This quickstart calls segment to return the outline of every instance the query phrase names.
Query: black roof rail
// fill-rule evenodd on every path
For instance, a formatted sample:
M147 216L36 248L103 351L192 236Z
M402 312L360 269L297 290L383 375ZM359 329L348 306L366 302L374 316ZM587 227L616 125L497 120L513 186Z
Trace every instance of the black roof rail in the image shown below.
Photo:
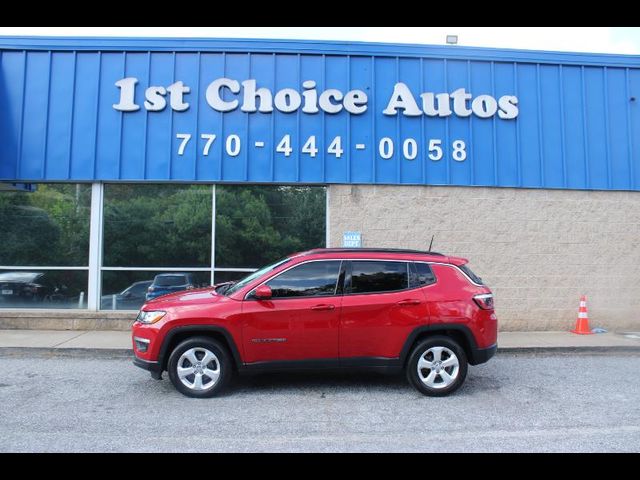
M444 254L437 252L410 249L390 248L344 248L337 247L333 248L316 248L303 253L305 254L320 253L325 252L348 253L370 252L375 253L401 253L422 254L440 256L445 256Z

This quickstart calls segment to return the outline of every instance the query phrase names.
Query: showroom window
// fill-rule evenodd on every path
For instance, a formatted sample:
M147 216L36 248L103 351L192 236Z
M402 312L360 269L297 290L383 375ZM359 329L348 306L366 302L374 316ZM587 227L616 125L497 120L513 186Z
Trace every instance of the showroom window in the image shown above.
M322 187L300 186L260 186L216 185L215 263L215 283L236 279L246 276L246 269L253 270L269 264L294 252L326 246L326 189Z
M96 308L104 310L137 310L146 300L169 292L191 289L239 279L295 251L325 246L326 192L325 187L230 185L149 184L36 184L33 191L0 191L0 224L3 228L0 244L0 308Z
M86 308L87 302L89 251L89 232L91 205L91 184L37 184L32 191L0 191L0 223L2 227L0 245L0 308Z
M101 309L136 310L147 300L167 293L210 285L211 277L211 251L213 208L212 201L213 189L212 185L140 184L108 184L104 186L103 209L103 247Z
M241 279L259 268L296 251L325 246L326 192L325 187L218 185L134 184L108 184L104 186L102 293L100 301L100 309L134 310L139 308L145 300L165 293ZM175 276L189 274L188 282L179 281Z

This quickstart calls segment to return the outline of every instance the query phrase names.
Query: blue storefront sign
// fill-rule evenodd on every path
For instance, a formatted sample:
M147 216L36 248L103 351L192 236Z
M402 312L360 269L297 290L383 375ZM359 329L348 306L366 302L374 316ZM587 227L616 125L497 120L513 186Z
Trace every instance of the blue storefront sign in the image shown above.
M0 181L23 182L52 181L146 181L466 185L547 188L640 190L640 58L631 56L578 54L452 47L355 43L236 40L24 38L0 38Z

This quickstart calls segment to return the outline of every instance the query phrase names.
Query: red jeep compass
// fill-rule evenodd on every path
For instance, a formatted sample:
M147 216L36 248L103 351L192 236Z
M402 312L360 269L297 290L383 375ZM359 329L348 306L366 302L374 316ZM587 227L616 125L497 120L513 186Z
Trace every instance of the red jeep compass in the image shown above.
M492 293L466 265L466 259L430 252L390 249L334 249L314 249L293 255L259 270L236 283L226 283L203 289L172 293L146 302L132 327L135 364L150 371L157 380L166 369L174 386L183 394L193 397L210 397L221 391L234 373L273 370L362 367L391 371L405 371L409 381L423 394L441 396L455 391L464 381L468 366L485 362L495 354L497 346L497 320L494 312Z

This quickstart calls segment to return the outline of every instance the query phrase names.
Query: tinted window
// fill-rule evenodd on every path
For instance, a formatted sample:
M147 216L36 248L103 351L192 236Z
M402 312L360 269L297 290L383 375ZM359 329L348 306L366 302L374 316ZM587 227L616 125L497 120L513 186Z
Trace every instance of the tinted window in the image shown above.
M352 261L351 288L351 293L364 293L402 290L408 288L408 264L404 262L364 261Z
M331 295L335 293L341 261L320 261L318 262L311 262L292 268L266 283L272 290L272 295L274 298Z
M412 263L411 273L410 284L412 288L431 284L435 283L436 279L431 268L428 264L422 263Z
M478 276L469 268L467 264L459 266L459 267L473 282L480 285L484 285L482 278Z

